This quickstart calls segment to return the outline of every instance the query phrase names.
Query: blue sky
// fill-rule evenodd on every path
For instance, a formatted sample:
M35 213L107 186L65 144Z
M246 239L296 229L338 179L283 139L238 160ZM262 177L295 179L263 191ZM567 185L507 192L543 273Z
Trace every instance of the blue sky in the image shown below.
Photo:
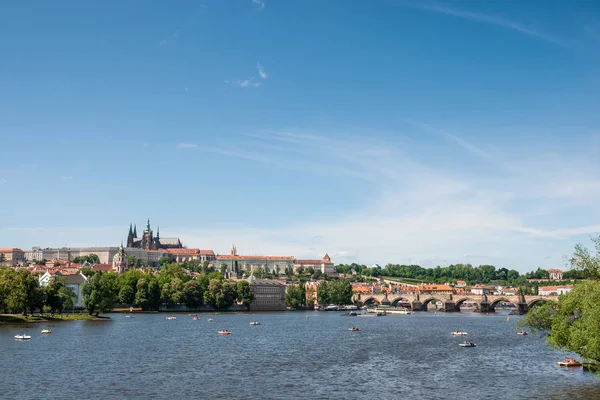
M234 242L240 253L317 257L329 251L335 262L448 264L462 262L489 263L523 271L564 266L563 256L600 229L600 114L600 6L587 1L540 2L279 1L231 1L6 3L0 16L0 129L3 145L0 168L1 247L116 245L125 238L130 221L142 227L149 216L164 236L180 236L188 247L210 248L225 254Z

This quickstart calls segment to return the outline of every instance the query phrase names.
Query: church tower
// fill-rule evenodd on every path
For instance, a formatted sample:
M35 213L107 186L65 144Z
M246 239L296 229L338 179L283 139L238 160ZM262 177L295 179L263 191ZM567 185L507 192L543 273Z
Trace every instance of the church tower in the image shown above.
M237 255L237 250L235 244L232 246L231 253L232 256L237 256L238 254Z
M123 244L122 241L119 250L115 256L113 257L112 268L114 273L120 274L124 273L127 269L128 264L127 266L128 261L127 256L124 250Z
M142 243L141 247L146 250L150 250L153 249L153 233L150 227L150 222L148 217L148 219L146 228L144 231L142 237Z
M133 247L133 240L134 236L132 228L132 224L130 224L129 233L128 232L127 243L127 247Z

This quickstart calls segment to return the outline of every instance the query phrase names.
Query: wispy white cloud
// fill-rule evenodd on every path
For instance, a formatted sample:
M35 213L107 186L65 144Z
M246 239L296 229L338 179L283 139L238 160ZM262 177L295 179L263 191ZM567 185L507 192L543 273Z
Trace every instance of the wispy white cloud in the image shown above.
M265 7L265 2L262 0L252 0L252 3L260 9L264 9Z
M328 136L292 131L246 133L240 137L240 151L214 147L206 151L276 167L309 172L317 175L358 179L368 183L370 200L360 207L341 216L291 222L271 229L235 229L235 239L223 231L223 239L197 231L188 231L188 243L208 243L218 249L234 239L238 247L258 252L286 254L309 258L324 252L337 253L335 262L359 261L367 264L411 261L441 265L446 263L483 260L523 271L540 266L561 266L562 260L559 255L550 260L544 258L562 246L564 254L571 250L574 238L600 231L600 225L570 223L570 219L533 219L521 208L524 204L535 209L548 207L551 212L560 211L569 200L596 194L596 179L600 179L600 168L593 168L598 164L583 164L576 166L574 172L592 171L592 176L581 176L571 189L561 189L552 197L553 187L543 185L558 176L565 177L562 164L550 161L537 168L530 166L539 163L539 159L509 160L515 164L515 169L502 169L484 173L485 178L453 173L443 165L431 165L410 149L377 139L377 133L336 135L328 132ZM448 152L462 147L484 160L496 160L485 151L455 134L439 134L440 139L447 138ZM600 214L590 205L586 204L591 220ZM364 187L363 183L356 181L355 186ZM521 254L531 254L523 261Z
M267 79L268 76L264 69L261 65L262 64L257 64L258 73L262 79Z
M161 40L158 42L159 46L164 46L179 36L180 30L181 29L178 29L175 31L170 35L166 38Z
M198 145L197 144L187 143L179 143L177 146L177 148L184 149L193 149L198 147Z
M442 14L487 24L498 26L518 32L530 36L535 37L562 47L572 47L573 43L563 38L542 32L532 27L527 26L521 23L496 16L473 12L460 10L446 6L433 3L420 2L418 3L402 3L409 7Z
M234 81L226 80L225 82L232 85L237 86L244 88L254 88L259 87L261 83L259 82L255 82L253 77L252 79L240 80L232 80Z

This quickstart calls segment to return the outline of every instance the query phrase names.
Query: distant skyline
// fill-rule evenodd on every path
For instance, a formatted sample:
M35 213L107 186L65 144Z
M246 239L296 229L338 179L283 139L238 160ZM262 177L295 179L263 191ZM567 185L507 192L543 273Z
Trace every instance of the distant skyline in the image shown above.
M565 268L563 256L571 254L576 243L592 246L589 237L600 232L600 6L591 2L411 1L271 1L267 0L191 1L142 3L131 1L90 3L68 0L57 3L5 3L0 14L0 128L3 150L0 159L0 247L118 246L126 237L130 222L143 231L147 217L163 236L179 236L184 245L227 253L234 243L240 254L291 255L300 258L320 258L327 252L336 263L416 263L427 267L460 263L489 264L525 272L538 268Z

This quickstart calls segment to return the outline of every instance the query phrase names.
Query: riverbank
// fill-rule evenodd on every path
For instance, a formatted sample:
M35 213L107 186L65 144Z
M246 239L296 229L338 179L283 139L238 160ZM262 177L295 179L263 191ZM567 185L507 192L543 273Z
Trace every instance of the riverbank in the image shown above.
M87 314L56 314L52 316L48 315L32 315L26 316L14 314L0 314L0 324L5 323L24 323L47 322L69 321L78 320L93 320L100 321L109 320L111 317L105 317L101 316L97 317L93 315L91 316Z

